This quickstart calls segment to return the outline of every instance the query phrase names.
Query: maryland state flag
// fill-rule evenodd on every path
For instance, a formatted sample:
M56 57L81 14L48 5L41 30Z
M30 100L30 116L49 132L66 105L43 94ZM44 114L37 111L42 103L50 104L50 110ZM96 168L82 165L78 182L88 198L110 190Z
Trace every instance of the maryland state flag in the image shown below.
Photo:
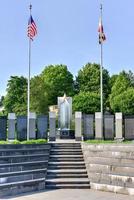
M100 17L99 21L99 25L98 29L99 35L99 44L101 44L106 40L106 36L105 36L102 22L102 19Z

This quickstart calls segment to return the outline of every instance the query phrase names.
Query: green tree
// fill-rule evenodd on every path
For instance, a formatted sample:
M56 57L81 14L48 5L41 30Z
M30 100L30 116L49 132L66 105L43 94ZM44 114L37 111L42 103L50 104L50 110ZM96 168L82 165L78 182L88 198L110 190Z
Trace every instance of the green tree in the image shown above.
M1 96L0 101L0 107L3 106L4 98L4 96Z
M112 89L113 85L114 85L116 80L118 76L119 75L115 74L111 76L109 80L110 89Z
M94 64L88 63L78 72L78 76L76 78L77 86L79 91L86 92L91 92L100 93L100 65L93 63ZM109 93L110 89L109 82L109 74L107 70L105 69L103 69L103 89L104 97L107 97Z
M111 106L114 112L121 112L125 114L134 114L134 88L128 88L127 90L116 96L115 97L111 103Z
M115 83L113 85L110 96L109 100L110 102L111 109L115 112L122 111L120 112L128 113L128 110L131 110L130 109L129 104L129 100L132 104L131 99L132 96L133 98L134 81L133 74L130 70L129 73L122 71L118 76L116 79ZM127 104L125 105L124 106L124 101ZM129 92L128 94L127 96L127 92ZM129 99L128 97L130 97L130 101ZM127 110L127 105L128 107L128 109Z
M63 65L50 65L45 68L41 74L41 77L44 83L45 87L47 91L48 103L48 105L53 105L57 104L57 97L59 96L63 96L65 92L67 96L72 96L74 93L74 86L73 75L68 71L67 66Z
M26 114L27 106L27 101L26 103L27 95L27 79L22 76L20 77L16 76L12 76L11 76L9 81L8 79L7 90L7 95L5 96L4 103L5 110L7 113L10 112L15 112L17 114Z
M30 101L31 106L29 107L31 107L31 111L35 112L39 114L46 114L48 111L48 92L46 87L45 86L44 82L41 77L42 76L35 76L35 77L31 79L31 103Z
M100 111L100 95L96 93L90 92L80 92L80 93L74 96L73 99L73 111L80 111L86 114L87 114L96 113L94 112Z

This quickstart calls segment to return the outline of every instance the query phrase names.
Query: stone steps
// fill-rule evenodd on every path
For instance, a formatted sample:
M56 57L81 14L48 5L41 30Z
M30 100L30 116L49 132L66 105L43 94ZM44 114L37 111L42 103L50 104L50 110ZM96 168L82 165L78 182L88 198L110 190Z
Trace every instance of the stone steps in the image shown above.
M74 169L76 170L72 169L64 169L56 170L58 169L54 170L49 170L49 168L48 168L47 172L47 176L49 174L71 174L69 173L74 174L87 174L87 173L86 169Z
M50 165L58 166L56 165L60 166L61 165L66 165L64 166L69 165L79 165L77 164L82 165L85 167L85 165L84 161L79 162L75 163L77 162L66 162L62 161L64 162L49 162L49 166Z
M51 189L49 190L56 189L90 189L90 185L88 184L61 184L63 185L59 184L54 185L50 184L52 185L46 185L46 189Z
M63 178L56 178L54 179L48 179L46 180L46 184L55 184L53 183L58 184L80 184L81 183L88 184L89 182L88 178L68 178L70 179L66 178L65 179Z
M56 155L83 155L82 152L83 151L73 151L75 152L71 151L67 152L68 151L64 151L62 152L56 152ZM55 155L55 151L51 151L51 155Z
M87 174L85 165L81 148L81 145L77 143L69 144L70 143L63 145L65 144L53 144L51 149L50 154L49 160L47 173L46 180L46 188L49 189L56 189L61 188L68 189L79 188L83 189L90 188L89 181Z
M72 158L67 157L69 158L56 158L50 159L50 162L64 162L62 161L67 162L82 162L85 160L82 158L76 158L70 157Z
M76 148L71 148L73 149L69 148L70 149L64 148L65 149L61 148L54 148L50 150L52 151L50 152L57 152L55 153L62 152L70 152L68 153L73 152L82 152L82 150L78 148L74 149Z
M81 174L79 174L75 173L73 174L69 173L71 174L67 173L69 174L63 173L56 174L54 173L55 174L52 173L50 174L48 174L47 177L48 181L49 179L60 178L87 178L87 173L83 174L85 173Z
M70 165L63 166L65 165L57 166L52 166L48 165L48 168L51 169L84 169L84 167L82 166L78 166L74 165L76 166Z

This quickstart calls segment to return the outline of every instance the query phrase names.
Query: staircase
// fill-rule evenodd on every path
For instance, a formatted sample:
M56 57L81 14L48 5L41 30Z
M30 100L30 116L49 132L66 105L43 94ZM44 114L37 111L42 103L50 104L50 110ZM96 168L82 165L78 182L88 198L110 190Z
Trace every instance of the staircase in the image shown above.
M48 162L50 149L52 147L48 144L42 144L38 145L0 145L0 199L4 196L14 195L26 192L36 191L40 190L45 189L45 180Z
M83 143L82 146L84 156L90 182L91 188L99 190L124 194L134 195L134 145L117 144L99 145L92 145Z
M81 145L80 143L53 143L54 144L51 144L50 158L49 156L48 168L46 178L46 189L58 189L62 188L67 189L79 189L77 188L84 189L88 189L90 188L89 181L84 161L82 152Z

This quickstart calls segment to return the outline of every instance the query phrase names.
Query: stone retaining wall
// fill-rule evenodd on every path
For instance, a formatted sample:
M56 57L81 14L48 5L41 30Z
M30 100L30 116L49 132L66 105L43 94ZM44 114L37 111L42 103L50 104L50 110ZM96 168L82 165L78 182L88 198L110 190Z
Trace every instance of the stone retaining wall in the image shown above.
M96 145L88 144L83 142L82 144L82 148L85 162L87 170L91 188L95 189L100 190L119 193L124 194L134 195L134 146L132 143L131 145L127 144L102 144Z

